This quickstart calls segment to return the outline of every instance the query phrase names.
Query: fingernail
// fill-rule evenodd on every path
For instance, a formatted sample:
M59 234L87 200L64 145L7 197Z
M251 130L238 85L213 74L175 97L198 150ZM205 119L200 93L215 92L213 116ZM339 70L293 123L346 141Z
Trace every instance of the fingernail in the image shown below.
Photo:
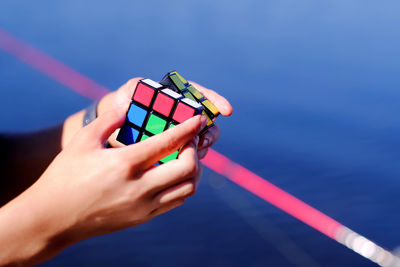
M202 147L208 147L210 144L210 139L208 138L204 138L203 142L202 143Z
M202 130L205 126L206 127L208 121L208 117L204 115L201 115L201 128Z

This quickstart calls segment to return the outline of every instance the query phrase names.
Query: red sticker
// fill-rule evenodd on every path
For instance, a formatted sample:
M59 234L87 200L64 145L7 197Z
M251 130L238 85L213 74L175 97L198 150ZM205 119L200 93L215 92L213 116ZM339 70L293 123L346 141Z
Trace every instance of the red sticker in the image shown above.
M146 106L149 106L153 97L154 93L154 89L144 84L139 82L136 88L133 99L138 102Z
M170 97L161 93L160 92L157 96L152 109L167 117L169 116L174 104L174 99L173 99Z
M195 110L191 107L181 102L179 103L178 103L177 107L173 116L173 119L178 122L181 123L194 116Z

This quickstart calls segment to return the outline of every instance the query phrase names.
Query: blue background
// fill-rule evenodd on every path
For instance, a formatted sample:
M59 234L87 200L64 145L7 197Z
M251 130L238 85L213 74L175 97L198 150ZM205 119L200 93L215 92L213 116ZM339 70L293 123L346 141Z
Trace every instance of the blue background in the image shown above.
M2 0L0 4L0 27L29 43L109 88L115 89L131 77L142 76L158 81L167 71L177 69L183 76L216 90L230 100L234 108L233 117L217 119L223 133L215 149L344 224L389 249L396 249L400 239L399 222L400 129L399 52L399 1L343 0L321 1L263 1L259 0L215 1L86 1L32 1ZM43 266L98 265L210 266L231 265L266 266L375 266L365 259L214 173L206 169L199 191L185 205L144 225L77 243ZM29 131L60 123L68 115L85 107L89 101L0 50L0 131Z

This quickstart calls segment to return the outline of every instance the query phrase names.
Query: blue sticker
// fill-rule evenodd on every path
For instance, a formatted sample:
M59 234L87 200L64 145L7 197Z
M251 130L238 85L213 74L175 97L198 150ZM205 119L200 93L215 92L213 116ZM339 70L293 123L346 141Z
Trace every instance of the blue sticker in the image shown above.
M144 121L147 114L147 111L142 108L139 107L132 103L129 109L127 116L128 121L134 124L139 127L142 127Z
M138 137L139 133L137 130L125 124L121 128L117 138L118 141L126 145L134 144L136 141Z

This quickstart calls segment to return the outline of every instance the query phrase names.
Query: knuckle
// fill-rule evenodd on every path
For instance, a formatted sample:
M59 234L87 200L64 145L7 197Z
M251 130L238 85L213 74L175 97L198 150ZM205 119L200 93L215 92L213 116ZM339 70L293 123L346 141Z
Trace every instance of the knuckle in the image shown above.
M184 162L183 170L185 177L192 177L196 175L199 169L198 165L195 159L189 159Z

